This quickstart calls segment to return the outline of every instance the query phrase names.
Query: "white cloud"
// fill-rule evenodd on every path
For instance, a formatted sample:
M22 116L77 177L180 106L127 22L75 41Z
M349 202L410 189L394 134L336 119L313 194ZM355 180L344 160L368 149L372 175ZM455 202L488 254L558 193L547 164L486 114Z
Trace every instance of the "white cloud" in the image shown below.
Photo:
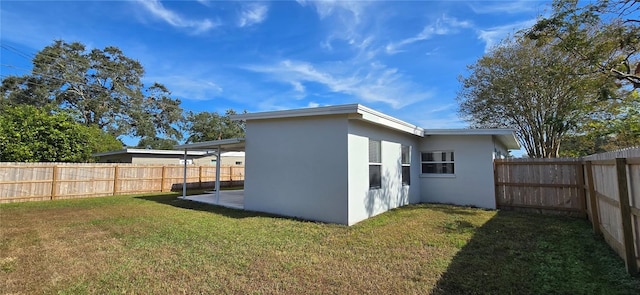
M528 0L519 0L517 1L511 1L489 2L470 3L469 6L474 13L481 14L500 14L504 13L513 14L537 11L541 6L546 5L546 2L539 1L539 2Z
M223 88L216 83L208 80L191 77L174 75L167 76L162 76L146 77L144 82L151 81L160 81L171 90L172 95L184 100L210 100L223 93Z
M306 62L285 60L274 65L245 67L249 70L267 74L277 80L293 85L299 84L303 82L320 84L326 87L330 92L349 95L366 102L378 102L385 103L394 108L400 108L431 97L433 95L428 91L421 90L420 86L410 81L394 68L390 68L380 63L372 63L355 68L351 67L340 67L334 64L328 65L324 70Z
M502 40L510 34L512 34L518 31L532 26L536 23L536 19L527 20L515 23L499 26L477 31L478 38L485 42L485 53L490 51L493 47L497 46L500 42Z
M210 5L210 0L195 0L205 6L209 7Z
M393 54L402 52L401 48L404 46L421 41L429 39L437 35L445 35L457 33L459 29L468 28L473 27L470 21L461 21L455 18L444 15L442 17L437 19L435 23L425 26L423 30L415 36L394 43L390 43L384 48L388 54Z
M310 108L315 108L320 106L320 104L312 101L308 103L307 107Z
M185 18L170 10L166 8L162 5L159 0L138 0L137 2L141 4L146 10L156 17L175 27L182 28L192 28L194 34L202 33L207 31L218 26L219 24L208 19L200 20L193 20Z
M244 5L240 14L238 21L238 26L241 27L249 26L261 23L267 18L268 6L262 3L249 3L251 4Z
M296 0L301 6L305 6L308 4L314 6L320 18L322 19L334 14L339 14L342 12L347 12L352 15L353 19L357 22L359 21L363 13L364 8L368 5L367 1L354 1L334 0L314 1L300 0Z

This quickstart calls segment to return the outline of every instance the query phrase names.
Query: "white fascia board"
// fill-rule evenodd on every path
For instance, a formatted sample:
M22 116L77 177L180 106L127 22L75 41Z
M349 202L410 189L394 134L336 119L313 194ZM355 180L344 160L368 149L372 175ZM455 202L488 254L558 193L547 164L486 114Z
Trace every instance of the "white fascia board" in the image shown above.
M230 139L226 139L210 141L200 142L187 144L177 145L174 146L175 149L189 150L200 149L198 150L215 149L224 149L225 147L243 149L245 138L232 138Z
M330 106L324 107L308 108L289 110L275 111L254 113L240 114L231 116L231 120L255 120L272 119L317 116L330 115L348 115L348 119L359 119L393 129L405 132L419 136L423 136L423 129L414 125L374 110L359 104L347 104L345 105Z
M503 129L498 128L494 129L424 129L424 136L431 135L489 135L493 136L501 142L506 148L511 149L520 149L520 145L515 133L515 130L511 129Z
M323 107L307 108L288 110L273 111L252 113L240 114L229 116L233 120L253 120L270 119L287 118L311 116L329 115L346 114L353 114L357 113L359 105L357 104L349 104L345 105L329 106Z
M364 106L358 104L358 113L362 115L361 119L372 123L381 125L388 128L394 129L405 132L422 137L424 134L424 129L396 118L374 110Z
M141 154L164 155L183 155L185 152L178 150L167 150L145 149L138 149L129 148L125 149L98 153L92 155L97 157L104 156L115 155L126 154ZM187 155L198 156L206 154L205 152L199 151L190 151Z

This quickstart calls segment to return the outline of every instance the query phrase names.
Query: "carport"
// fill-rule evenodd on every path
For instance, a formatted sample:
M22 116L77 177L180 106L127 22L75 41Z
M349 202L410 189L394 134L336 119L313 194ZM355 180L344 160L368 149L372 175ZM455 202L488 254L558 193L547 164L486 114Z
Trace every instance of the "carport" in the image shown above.
M182 198L197 201L230 207L233 208L238 208L240 204L237 204L243 200L243 194L239 196L238 192L230 193L224 192L224 200L221 201L220 180L221 156L222 152L245 151L245 138L232 138L230 139L226 139L210 141L179 145L174 146L175 149L184 150L184 167L182 193ZM216 169L215 190L213 194L206 194L186 197L187 179L187 174L188 160L187 162L188 151L195 151L203 151L216 156Z

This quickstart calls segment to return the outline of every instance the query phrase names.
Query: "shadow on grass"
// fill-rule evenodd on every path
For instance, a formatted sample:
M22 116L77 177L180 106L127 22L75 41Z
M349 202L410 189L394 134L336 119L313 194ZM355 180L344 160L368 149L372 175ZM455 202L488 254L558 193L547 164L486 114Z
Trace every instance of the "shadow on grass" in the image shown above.
M483 208L472 207L468 207L460 206L454 204L432 203L424 203L429 205L429 210L439 211L446 214L465 215L476 215L480 214L480 210ZM490 209L485 209L488 210Z
M229 208L220 206L177 198L181 195L173 194L169 195L151 195L137 196L133 198L154 202L179 208L206 212L223 215L223 216L240 219L240 218L259 217L281 217L264 213ZM202 193L199 191L190 191L188 195Z
M603 241L592 234L589 224L586 220L566 217L549 216L503 211L499 211L493 218L475 230L475 234L456 254L432 291L437 294L640 294L640 280L630 277L625 271L624 263Z

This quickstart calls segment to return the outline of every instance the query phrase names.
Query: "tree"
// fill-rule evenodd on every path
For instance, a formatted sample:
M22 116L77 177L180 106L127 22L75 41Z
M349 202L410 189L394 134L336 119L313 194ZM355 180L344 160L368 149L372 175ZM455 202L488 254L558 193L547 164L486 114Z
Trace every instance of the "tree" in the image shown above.
M591 120L579 127L576 133L569 135L568 139L561 149L560 153L562 156L577 157L630 147L636 146L640 146L640 96L637 91L632 91L627 98L619 100L607 100L606 108L591 115Z
M237 114L234 110L228 109L223 116L218 114L219 113L203 112L199 113L189 112L186 117L186 123L184 128L189 135L186 141L188 143L233 138L240 138L244 137L244 123L231 120L230 116Z
M145 137L139 141L137 146L138 148L149 149L154 149L173 150L174 146L178 144L178 142L172 139L161 138L155 137Z
M580 59L588 64L588 69L581 74L604 75L616 80L618 88L628 85L634 88L640 88L640 63L638 59L640 52L640 20L638 12L640 8L640 1L634 0L599 0L595 2L580 6L577 0L553 0L553 12L550 17L541 19L527 32L526 36L537 41L541 46L551 45Z
M37 162L85 162L93 160L92 153L122 148L122 143L109 134L94 126L85 126L76 122L72 115L63 110L54 109L50 110L39 109L33 106L24 104L16 106L2 106L0 114L0 161Z
M588 117L588 113L593 110L589 91L593 82L581 76L571 75L573 68L581 68L583 64L551 46L538 46L532 41L520 36L505 40L502 44L469 67L471 75L461 78L462 88L457 97L460 106L459 111L474 127L487 128L514 128L519 139L529 156L538 158L547 157L557 157L562 141L566 135Z
M87 126L97 126L115 136L127 134L132 136L147 137L154 137L160 134L180 140L181 134L175 126L183 118L179 100L171 98L168 89L161 84L155 83L146 89L141 80L145 70L139 62L128 57L117 47L109 46L102 49L94 49L87 51L84 45L77 42L71 43L56 41L51 45L46 47L35 55L31 74L20 77L10 76L3 79L0 90L4 99L14 104L27 104L39 107L51 105L79 114L75 120Z

